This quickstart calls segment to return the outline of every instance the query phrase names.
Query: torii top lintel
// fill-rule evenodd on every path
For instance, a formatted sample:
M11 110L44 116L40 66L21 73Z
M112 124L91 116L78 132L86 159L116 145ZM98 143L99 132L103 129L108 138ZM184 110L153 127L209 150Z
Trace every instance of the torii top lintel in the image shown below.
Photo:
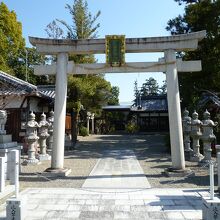
M166 50L171 49L177 51L186 51L193 50L197 49L198 45L198 41L199 41L206 37L206 31L202 30L204 31L195 32L187 34L175 35L171 36L159 37L137 38L126 38L126 53L133 53L156 52L162 52ZM81 40L59 39L37 38L33 37L29 37L29 40L32 45L36 47L37 51L42 54L51 55L60 53L77 54L105 54L105 39L89 39Z

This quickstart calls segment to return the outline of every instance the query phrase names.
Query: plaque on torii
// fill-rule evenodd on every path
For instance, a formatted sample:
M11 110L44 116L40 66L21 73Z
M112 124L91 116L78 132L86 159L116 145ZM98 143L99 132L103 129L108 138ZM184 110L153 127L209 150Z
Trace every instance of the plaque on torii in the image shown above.
M65 121L67 86L67 74L88 74L111 73L119 73L164 72L166 73L168 106L171 148L172 170L185 171L185 164L183 143L182 130L182 126L179 91L178 76L177 72L190 72L201 71L201 60L191 61L183 61L176 58L176 52L188 51L192 51L197 49L199 41L206 37L206 30L192 33L179 35L161 37L139 38L125 38L125 53L164 52L164 58L156 62L125 62L121 59L117 59L124 54L118 54L121 50L120 41L113 41L112 46L112 57L107 59L108 63L76 64L72 61L68 61L68 55L87 54L106 54L106 39L89 39L81 40L59 39L48 39L29 37L31 44L36 47L37 51L42 54L49 55L57 55L57 64L35 66L34 71L36 75L56 75L56 89L54 125L54 133L55 138L52 155L52 163L51 168L59 170L63 169L64 151L64 141L65 127L62 122Z

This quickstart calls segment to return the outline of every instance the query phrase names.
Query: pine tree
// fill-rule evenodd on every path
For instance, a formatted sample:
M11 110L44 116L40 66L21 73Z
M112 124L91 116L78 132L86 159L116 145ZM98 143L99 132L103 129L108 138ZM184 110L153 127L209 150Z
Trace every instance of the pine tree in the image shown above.
M141 92L141 96L143 97L153 95L158 95L159 93L159 86L156 80L152 77L148 78L150 79L146 79L145 83L143 83L140 91Z
M217 92L220 92L220 24L220 0L213 1L211 0L196 0L192 1L186 0L175 0L180 4L185 4L185 13L175 18L168 21L168 25L166 29L172 33L170 34L180 34L194 32L203 30L207 30L207 37L201 41L197 50L192 52L188 52L180 54L184 60L202 60L202 71L195 73L183 73L179 74L179 78L180 92L182 100L182 107L186 107L188 106L195 107L197 101L201 90L209 90Z
M106 104L111 94L111 87L110 83L106 81L102 75L90 76L68 76L68 91L67 110L72 111L72 138L74 142L76 142L77 136L77 127L79 115L79 102L88 111L94 112L100 115L101 107L105 102ZM94 16L89 12L88 8L88 4L86 0L74 0L73 5L66 4L66 8L72 17L72 24L68 24L66 21L59 19L55 19L58 23L54 22L50 23L46 30L48 30L49 34L57 36L57 32L59 37L60 38L72 39L76 40L85 39L89 39L97 37L97 32L100 25L97 21L100 14L100 10ZM76 63L93 63L96 61L94 55L75 55L68 58ZM61 35L60 27L63 30ZM59 23L61 26L58 26Z

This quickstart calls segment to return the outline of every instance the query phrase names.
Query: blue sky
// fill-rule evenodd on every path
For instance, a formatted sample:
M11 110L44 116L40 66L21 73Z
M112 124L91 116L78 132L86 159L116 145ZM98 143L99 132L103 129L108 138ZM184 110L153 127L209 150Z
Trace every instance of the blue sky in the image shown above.
M101 14L98 20L101 26L98 33L99 37L102 38L109 34L123 34L127 37L142 37L163 36L170 35L165 29L168 20L184 13L184 6L180 6L173 0L138 0L134 1L128 0L88 0L89 10L94 14L99 10L101 10ZM65 8L66 4L72 4L73 0L60 1L58 0L39 0L35 1L25 0L2 0L10 9L16 12L18 20L22 22L23 32L23 36L25 37L27 46L31 46L28 40L28 36L43 37L47 37L46 33L44 30L49 23L56 18L64 20L71 24L71 16ZM161 73L121 73L119 74L106 74L105 77L111 84L120 88L120 102L130 102L134 99L133 94L134 81L137 80L140 87L146 78L153 77L157 80L160 85L165 78L165 75ZM148 54L126 54L126 61L129 62L157 61L159 57L163 57L163 53L152 53ZM104 62L106 56L102 55L97 57L100 62Z

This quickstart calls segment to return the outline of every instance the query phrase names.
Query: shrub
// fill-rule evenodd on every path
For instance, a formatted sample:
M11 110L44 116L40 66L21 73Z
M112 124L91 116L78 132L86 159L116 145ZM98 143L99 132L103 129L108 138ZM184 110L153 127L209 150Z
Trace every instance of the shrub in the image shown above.
M125 127L126 132L130 133L131 134L138 132L139 129L137 125L131 122L129 122Z
M83 126L82 125L79 129L79 135L80 135L84 137L89 135L87 128Z

